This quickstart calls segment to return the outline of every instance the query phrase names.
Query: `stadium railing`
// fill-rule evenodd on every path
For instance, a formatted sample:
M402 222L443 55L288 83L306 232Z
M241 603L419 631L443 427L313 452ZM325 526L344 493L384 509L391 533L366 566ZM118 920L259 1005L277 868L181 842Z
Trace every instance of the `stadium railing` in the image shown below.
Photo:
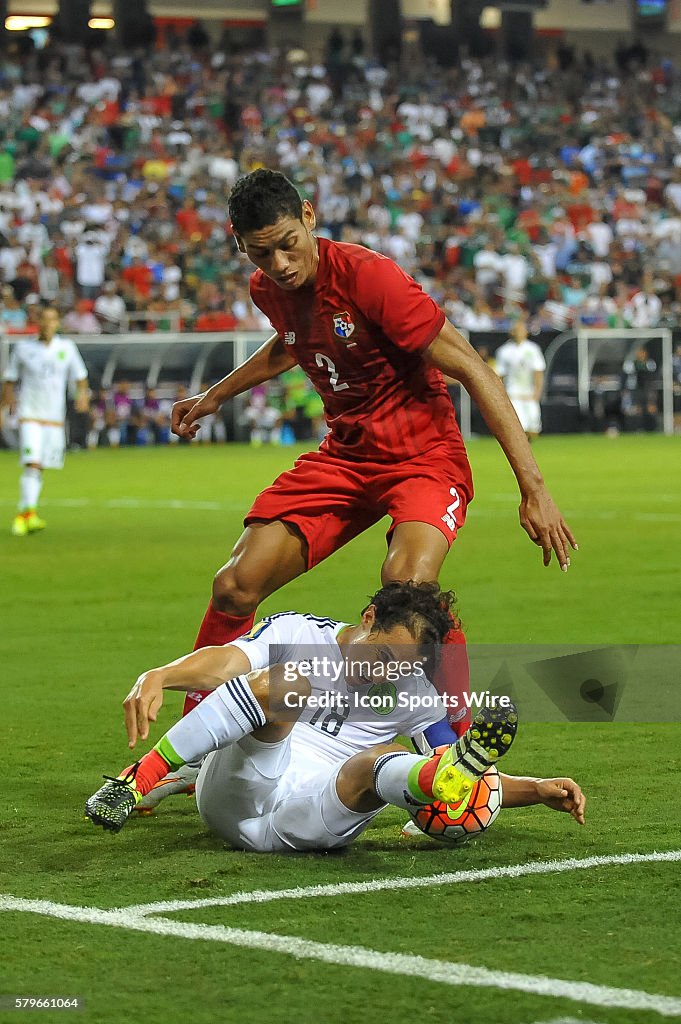
M641 345L645 345L656 366L654 389L658 396L659 426L667 434L673 433L673 332L667 328L650 329L586 329L539 336L538 340L545 353L547 364L542 405L547 413L545 428L547 432L589 429L594 386L614 392L621 390L623 367ZM188 386L190 393L198 393L204 383L219 379L254 353L271 334L266 331L238 331L197 333L167 331L151 334L145 331L112 335L74 335L86 363L93 387L110 388L115 381L126 380L148 387L181 383ZM455 384L451 389L456 402L463 436L486 430L464 389ZM491 352L508 337L506 332L470 333L473 345L484 344ZM5 368L11 343L19 338L0 336L0 372ZM243 404L237 400L232 411L236 420L240 416Z

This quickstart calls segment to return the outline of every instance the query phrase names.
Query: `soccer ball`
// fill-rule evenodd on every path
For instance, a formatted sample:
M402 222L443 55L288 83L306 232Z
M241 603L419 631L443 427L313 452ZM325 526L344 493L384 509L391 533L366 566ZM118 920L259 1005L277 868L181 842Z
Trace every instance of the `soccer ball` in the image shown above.
M437 802L421 807L411 813L412 820L419 830L431 838L450 844L463 844L473 837L482 834L495 820L501 808L502 798L502 784L496 767L491 767L473 787L468 799L453 805ZM404 829L407 834L415 834L408 822Z

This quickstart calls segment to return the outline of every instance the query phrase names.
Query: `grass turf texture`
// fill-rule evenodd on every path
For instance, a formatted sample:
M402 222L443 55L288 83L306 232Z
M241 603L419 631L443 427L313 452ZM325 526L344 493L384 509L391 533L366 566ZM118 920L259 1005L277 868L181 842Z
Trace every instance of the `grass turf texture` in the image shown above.
M484 840L457 851L398 836L403 814L389 809L351 850L339 855L261 856L232 852L207 834L187 799L169 800L154 819L135 819L115 838L82 823L82 805L104 771L118 770L127 760L120 703L139 671L189 650L209 594L211 573L226 559L252 497L292 460L291 450L194 448L93 452L71 456L63 473L47 473L42 511L49 524L44 534L19 540L8 535L18 474L15 454L0 452L0 478L7 532L0 535L4 767L0 892L103 908L161 899L228 895L233 892L474 868L546 859L678 848L679 725L524 725L504 767L518 773L574 775L589 794L588 826L581 830L565 816L534 808L505 812ZM581 544L568 575L541 566L540 555L517 525L515 483L495 443L481 440L470 445L478 495L441 579L460 593L462 614L472 642L663 643L679 641L678 561L681 496L678 438L543 438L535 448L548 482ZM1 919L6 949L0 994L81 995L88 1004L80 1019L108 1021L226 1020L250 1024L364 1021L368 1012L397 1019L523 1024L567 1015L609 1024L664 1019L641 1011L614 1010L496 989L462 989L222 945L151 936L6 912ZM679 871L674 864L649 864L427 889L182 912L176 919L246 928L574 980L679 995L679 956L673 953L676 921L668 900ZM263 611L297 608L352 620L378 584L385 523L381 524L263 605ZM182 698L170 693L154 738L171 723Z

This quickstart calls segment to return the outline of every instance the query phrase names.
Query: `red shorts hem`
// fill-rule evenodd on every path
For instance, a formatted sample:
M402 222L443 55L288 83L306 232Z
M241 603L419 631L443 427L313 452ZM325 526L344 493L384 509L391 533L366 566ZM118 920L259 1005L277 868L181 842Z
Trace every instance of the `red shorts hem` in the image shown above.
M474 495L468 463L455 462L428 453L422 458L394 466L350 465L323 452L313 452L302 456L291 470L285 472L257 497L244 520L246 526L256 522L282 521L290 524L298 530L307 543L307 564L310 569L387 515L393 520L387 535L388 543L395 528L404 522L420 522L435 527L444 537L450 547L465 520L467 506Z

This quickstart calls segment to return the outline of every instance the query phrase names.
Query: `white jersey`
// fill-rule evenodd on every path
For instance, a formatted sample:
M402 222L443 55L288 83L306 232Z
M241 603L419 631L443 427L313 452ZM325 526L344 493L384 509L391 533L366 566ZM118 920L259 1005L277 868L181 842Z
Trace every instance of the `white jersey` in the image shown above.
M425 675L401 676L397 682L363 687L348 686L342 668L353 656L351 644L341 650L337 641L338 634L347 624L326 618L286 611L264 619L248 634L229 643L246 653L253 670L264 669L276 664L309 662L313 655L320 659L326 656L333 668L318 672L303 671L312 688L311 700L304 708L292 731L293 749L301 747L325 764L335 763L379 743L391 742L398 734L413 736L446 719L444 709L434 688ZM361 661L366 659L367 646L358 644L356 658ZM376 711L368 705L368 698L381 698L381 706ZM331 706L319 706L318 698L328 699L331 695L336 699ZM338 671L338 681L332 681Z
M87 369L74 342L56 334L47 345L36 338L19 340L13 346L3 380L14 382L21 381L21 386L18 401L18 416L20 420L31 420L53 425L64 424L66 408L66 393L68 385L88 378Z
M503 344L494 354L497 372L504 381L509 398L534 399L535 385L534 375L536 371L544 371L546 366L543 354L538 345L526 339L520 343L510 340Z

